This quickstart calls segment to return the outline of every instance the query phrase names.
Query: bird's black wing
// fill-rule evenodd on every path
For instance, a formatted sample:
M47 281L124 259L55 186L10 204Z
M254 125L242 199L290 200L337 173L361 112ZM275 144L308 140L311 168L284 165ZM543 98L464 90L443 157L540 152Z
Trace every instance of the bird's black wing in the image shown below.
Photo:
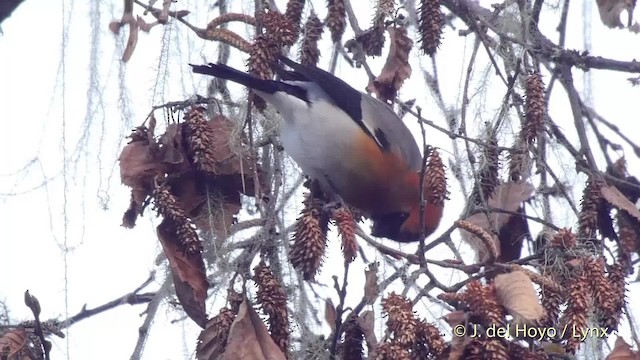
M308 101L306 90L301 87L279 81L267 80L262 79L255 76L238 70L223 64L215 64L211 63L207 65L196 65L190 64L194 73L204 74L238 83L247 87L270 94L280 91L285 92L303 100Z
M381 149L388 150L387 143L376 135L376 130L369 128L363 119L362 107L362 93L358 91L342 80L328 72L314 66L308 66L297 63L281 55L279 59L286 65L293 69L295 73L299 74L306 79L315 83L330 97L333 102L361 127L365 133L377 142Z

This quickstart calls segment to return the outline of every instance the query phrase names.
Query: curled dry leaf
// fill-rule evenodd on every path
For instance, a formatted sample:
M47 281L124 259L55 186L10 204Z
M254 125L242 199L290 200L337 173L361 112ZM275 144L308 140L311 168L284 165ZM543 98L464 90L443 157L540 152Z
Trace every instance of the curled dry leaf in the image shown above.
M146 184L150 184L155 175L163 173L163 167L155 159L152 146L145 140L131 142L124 147L119 157L120 167L120 172L121 180L123 184L130 187L135 190L143 190Z
M228 338L226 349L221 360L285 360L285 356L272 339L260 317L246 299L241 305L238 313L231 327Z
M215 18L209 22L207 26L207 30L212 30L223 24L234 21L244 22L246 24L256 26L257 24L256 20L253 16L245 14L239 13L226 13Z
M520 208L521 204L532 196L535 188L531 183L525 182L508 182L500 185L496 190L494 195L489 198L487 205L491 208L502 209L507 211L514 212ZM495 211L488 214L481 212L468 217L465 221L478 226L490 234L494 233L494 230L499 231L507 224L513 215L508 213L503 213ZM478 253L478 260L483 261L489 256L480 240L467 231L462 231L462 238L472 246ZM496 249L501 250L500 244L496 244ZM500 256L499 251L497 256Z
M157 236L163 247L164 253L168 260L170 265L173 277L176 294L183 308L189 317L200 326L204 328L207 318L205 306L205 302L209 285L207 279L203 260L201 254L193 254L189 256L180 250L179 240L175 237L176 232L172 227L171 223L165 219L157 228Z
M545 312L539 301L537 294L529 277L524 272L518 271L514 271L509 273L497 275L494 280L496 294L500 302L514 319L514 324L535 324L545 317Z
M449 324L452 328L459 324L460 324L464 323L467 319L467 315L464 311L460 310L456 310L449 313L443 316L442 319Z
M183 139L183 128L182 124L170 124L167 128L164 134L161 135L159 139L159 155L160 161L168 167L168 171L177 172L181 172L186 170L189 168L189 164L187 160L186 148Z
M376 347L378 342L375 335L375 316L373 311L367 310L362 313L356 317L355 321L362 331L368 348L370 352Z
M466 336L453 336L451 341L449 354L447 358L449 360L461 360L465 359L464 354L466 347L472 342L473 338Z
M253 166L247 154L238 146L234 145L234 142L240 143L234 139L238 139L238 133L236 129L236 125L229 119L221 115L215 115L208 123L211 135L211 145L214 149L213 154L213 159L216 164L216 173L221 175L248 174L253 174ZM253 191L253 185L251 189L244 189L244 191Z
M129 34L124 52L121 60L125 63L129 61L134 51L137 44L138 38L139 29L140 29L138 22L133 17L131 14L125 14L122 19L121 22L129 25Z
M367 270L365 268L365 275L364 296L368 304L373 304L377 299L379 294L378 279L378 275L377 273L378 267L377 263L372 263Z
M375 93L378 98L383 101L390 102L396 97L398 92L405 80L411 76L412 70L408 60L410 52L413 46L413 41L408 37L406 28L402 26L387 28L390 35L391 43L387 59L381 73L367 86L367 90Z
M131 136L132 141L124 147L119 157L121 180L123 184L132 188L131 195L130 205L123 217L123 226L127 228L133 228L147 196L151 194L153 181L154 177L161 174L165 171L164 166L156 160L157 150L157 145L153 137L153 130L155 121L153 117L149 120L150 128L142 127L137 128Z
M332 331L335 331L335 327L336 323L337 315L336 309L331 299L327 298L325 301L325 320Z
M605 360L636 360L640 359L640 353L631 349L631 347L622 337L618 336L615 342L614 347L610 354L606 358Z
M630 215L634 217L640 222L640 210L632 203L614 186L603 186L600 190L602 195L604 199L612 205L619 209L626 211Z
M610 28L624 28L625 26L620 20L620 16L623 11L627 11L628 15L628 19L626 27L632 26L633 18L633 13L636 5L636 1L624 0L596 0L601 20L603 24Z
M138 16L137 17L137 24L140 30L144 32L149 33L151 29L155 26L161 24L157 21L151 23L147 23L142 17Z
M226 29L218 28L208 28L206 29L198 29L196 33L199 37L205 40L216 41L222 42L231 46L235 47L235 48L248 54L251 48L251 43L246 40L242 37L234 32Z
M496 260L499 253L498 244L498 240L496 236L477 225L465 220L459 220L455 223L462 231L467 232L471 234L481 241L483 245L482 250L488 255L481 260L484 262L492 263Z

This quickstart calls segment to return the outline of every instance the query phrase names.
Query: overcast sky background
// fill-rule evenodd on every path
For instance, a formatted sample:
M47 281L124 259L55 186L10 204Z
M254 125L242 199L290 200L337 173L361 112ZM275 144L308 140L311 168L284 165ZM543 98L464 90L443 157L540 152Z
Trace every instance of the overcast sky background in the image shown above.
M121 185L116 159L130 130L144 120L152 105L183 99L197 92L205 94L206 78L189 74L188 62L216 61L215 44L204 42L179 23L153 28L150 34L141 33L134 55L126 66L120 63L124 40L109 33L108 22L121 17L122 1L26 0L2 25L0 41L0 105L3 127L0 131L0 250L0 298L8 304L13 320L31 319L31 313L22 300L26 288L41 301L43 319L77 314L85 303L90 309L136 289L156 267L155 261L160 248L154 231L155 217L148 211L132 231L120 227L122 214L129 202L129 190ZM126 305L71 326L66 340L54 338L53 359L124 359L131 356L143 318L138 316L146 307ZM624 73L592 71L592 100L596 109L630 136L640 139L637 128L639 88L631 88ZM591 24L592 54L628 61L640 54L640 38L624 30L613 30L601 25L595 4L590 18L583 19L581 2L571 2L566 47L583 50L583 20ZM190 320L169 324L182 315L164 304L158 313L144 352L144 359L192 359L198 329ZM447 30L437 57L444 99L453 107L461 103L460 90L474 38L460 38L456 31ZM473 88L478 94L472 100L470 120L478 126L495 118L504 91L502 86L476 81ZM420 64L430 69L430 61L412 53L413 75L400 92L401 99L417 98L427 117L445 125L422 80ZM576 140L566 99L557 85L549 111L566 130L570 139ZM174 7L192 10L187 20L201 27L216 14L197 0L180 0ZM557 149L555 162L563 165L578 202L585 177L573 175L573 163ZM464 199L452 180L452 198L447 207L442 231L459 216ZM360 90L367 84L366 74L340 62L337 73ZM338 242L333 241L328 259L336 259L336 266L327 260L322 275L323 280L342 273ZM546 8L541 19L543 31L554 40L559 9ZM443 148L445 161L452 157L449 138L429 129L429 143ZM559 226L573 226L576 220L570 210L553 207ZM372 13L368 1L357 6L360 26L366 28ZM326 67L332 50L327 31L321 44L321 65ZM484 64L475 69L478 80L485 71L491 79L494 75L481 48L478 58ZM230 64L241 69L246 55L233 50ZM252 11L252 1L234 1L233 11ZM628 148L629 169L637 175L640 164ZM350 271L356 282L364 266L359 260ZM386 55L370 62L375 73L379 72ZM638 283L630 284L629 300L640 295ZM314 1L316 12L324 19L324 1ZM353 299L359 299L363 291L356 285L349 292ZM406 116L405 120L419 137L415 119ZM582 88L582 72L575 71L577 87ZM158 270L157 281L148 290L155 290L164 273ZM233 29L244 35L245 26L235 25ZM442 252L434 251L427 256L438 259ZM368 259L381 259L373 251ZM135 7L135 13L141 15L141 7ZM214 304L209 315L216 315ZM282 10L286 1L278 1ZM465 246L462 251L471 256Z

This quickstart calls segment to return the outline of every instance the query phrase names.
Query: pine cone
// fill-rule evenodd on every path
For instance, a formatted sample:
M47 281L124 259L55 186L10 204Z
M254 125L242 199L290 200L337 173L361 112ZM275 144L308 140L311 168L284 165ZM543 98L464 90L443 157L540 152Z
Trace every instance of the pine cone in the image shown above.
M375 360L412 360L411 356L408 350L401 345L395 342L384 342L379 344L377 348L375 353L376 355Z
M589 287L592 294L600 326L604 327L611 328L617 325L618 315L616 307L616 294L611 284L605 274L605 260L603 256L598 258L590 258L586 260L585 269L589 282Z
M484 149L483 157L484 159L484 163L479 172L479 182L480 190L479 196L482 195L482 200L486 201L492 197L495 193L495 189L500 184L499 173L499 153L497 140L494 133L492 134L487 141L487 145Z
M297 39L299 31L294 23L293 23L284 15L275 11L266 11L259 18L266 31L266 35L280 47L293 45Z
M550 245L552 247L558 248L564 250L570 250L574 249L577 244L577 239L576 235L572 233L570 229L563 228L558 231L551 240Z
M560 306L565 302L565 298L563 293L554 291L552 289L541 287L540 293L541 301L542 305L545 310L546 316L544 323L547 326L554 326L557 324L558 318L560 311Z
M356 321L354 316L350 316L344 325L344 341L341 347L342 359L345 360L364 360L364 347L363 349L364 333Z
M614 308L615 312L612 318L616 322L611 326L610 330L616 330L623 312L626 302L626 282L625 280L627 272L627 266L620 263L613 264L609 270L607 278L613 292Z
M575 353L579 347L581 342L580 338L572 336L573 332L578 333L587 328L587 316L589 309L589 303L588 280L585 274L576 269L576 273L573 279L567 281L568 305L561 321L562 326L573 330L565 332L565 349L570 353Z
M526 84L526 101L525 106L526 116L525 123L522 129L521 137L529 144L533 143L537 139L538 135L543 132L545 123L545 118L546 109L544 84L539 73L533 73L527 77Z
M334 43L340 42L345 30L346 26L346 9L343 0L328 0L328 10L327 17L325 20L325 24L329 29L331 33L331 38Z
M176 198L171 192L169 186L163 181L156 181L156 185L153 192L153 197L155 200L155 206L158 212L164 219L168 220L173 228L175 228L177 238L182 251L189 255L201 254L202 250L202 245L194 226L188 217Z
M444 25L444 15L440 9L440 4L439 0L421 0L421 3L419 17L419 28L418 28L421 38L421 47L425 54L434 56L441 42L442 33Z
M353 216L347 207L342 207L333 212L332 216L335 221L342 239L342 249L345 261L350 262L354 260L357 255L359 247L356 237L356 223Z
M386 39L385 34L385 29L384 22L380 22L375 24L368 29L363 31L360 35L356 36L356 41L361 43L364 51L367 56L381 56L384 45Z
M444 355L447 349L447 344L443 338L438 328L431 324L424 321L419 322L418 337L418 344L423 344L427 346L428 353L422 355L431 355L439 358ZM426 356L419 357L422 359L426 358Z
M581 202L581 210L579 216L579 237L583 239L589 239L593 238L598 227L598 211L603 201L603 200L600 190L602 186L601 182L589 179L583 193L583 196Z
M482 325L487 326L495 325L498 326L503 326L505 322L506 312L504 308L500 304L497 298L493 284L485 286L478 280L474 280L467 284L465 292L462 294L463 302L471 311L472 316L476 317Z
M418 338L419 325L418 321L413 314L413 304L402 296L392 292L388 297L382 300L382 310L388 316L387 321L387 327L393 334L393 341L402 347L408 350L415 345Z
M320 39L323 32L323 24L314 12L312 12L305 23L302 43L300 51L300 63L304 65L311 65L316 66L320 56L320 51L318 47L318 42Z
M289 353L289 325L287 303L286 293L282 285L273 274L268 266L264 262L260 262L254 269L255 276L254 280L258 286L257 294L256 296L264 311L268 317L269 329L272 338L285 355Z
M271 63L275 62L277 53L280 49L275 41L271 37L264 35L257 35L254 39L254 41L249 52L249 57L248 61L249 73L257 76L263 79L273 79L273 71L271 67ZM253 102L258 110L263 111L266 109L266 102L261 98L257 96L253 92Z
M308 194L303 203L305 206L296 222L293 239L293 243L291 246L289 257L291 263L294 268L302 272L305 280L312 280L319 269L322 263L326 246L329 217L323 213L323 208L324 202Z
M201 333L198 338L196 350L198 354L203 353L208 353L208 348L214 347L219 349L220 353L223 353L227 343L227 338L232 324L235 319L237 313L228 308L222 308L218 314L212 318L208 320L204 330Z
M216 164L215 147L213 143L214 136L212 128L208 124L204 107L197 107L193 107L185 114L185 123L188 131L187 142L193 155L193 161L198 170L212 174L216 174Z
M299 33L302 15L304 8L305 4L305 0L289 0L286 7L285 16L289 23L293 26L295 33L295 38L294 43L297 38Z
M448 199L448 195L446 179L445 167L437 150L433 149L429 155L428 161L425 173L424 182L424 187L426 191L424 195L427 202L439 206L444 206L444 202Z
M387 314L387 327L393 334L393 341L403 348L408 350L415 345L418 338L419 322L415 317L412 308L412 303L404 298L403 296L392 293L386 298L382 300L382 304L383 312Z
M508 159L509 161L509 177L512 181L516 182L520 180L529 176L531 167L531 160L527 146L526 142L522 138L518 138L509 153Z

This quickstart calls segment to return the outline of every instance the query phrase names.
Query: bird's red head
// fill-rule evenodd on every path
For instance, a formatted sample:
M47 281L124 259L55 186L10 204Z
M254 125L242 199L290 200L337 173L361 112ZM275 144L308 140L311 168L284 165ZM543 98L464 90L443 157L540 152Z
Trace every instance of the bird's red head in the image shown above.
M424 230L420 232L420 227L421 223L420 218L420 208L419 201L416 201L416 206L412 207L407 217L400 227L396 241L409 242L419 241L422 234L425 237L433 233L437 228L443 213L443 207L430 203L427 201L424 208L424 218L423 222Z
M443 213L443 206L437 205L430 201L429 194L432 192L426 180L423 185L423 196L425 200L423 219L422 223L420 217L421 212L420 199L420 177L419 173L411 173L407 175L407 185L411 190L412 196L407 200L409 203L409 213L405 220L401 225L399 229L398 240L404 242L419 241L422 235L426 237L433 233L437 228ZM422 231L419 227L423 225Z
M373 222L372 235L376 236L385 237L400 242L415 242L420 240L422 235L425 237L433 233L437 228L443 213L443 206L434 204L428 200L429 189L426 184L423 193L426 199L424 210L424 216L422 224L425 228L421 231L420 211L419 175L415 173L409 173L403 185L403 190L396 200L401 202L399 209L407 209L372 217Z

